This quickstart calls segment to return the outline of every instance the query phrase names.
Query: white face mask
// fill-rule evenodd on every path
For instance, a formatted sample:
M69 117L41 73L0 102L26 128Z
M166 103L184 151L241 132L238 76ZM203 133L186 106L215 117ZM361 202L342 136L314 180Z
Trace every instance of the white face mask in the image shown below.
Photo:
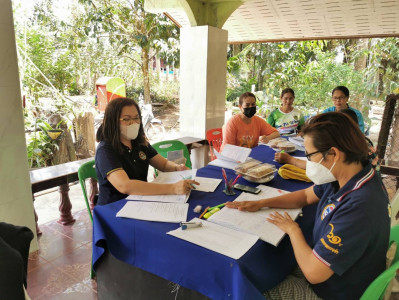
M322 165L321 163L324 159L324 156L318 163L310 161L307 161L306 166L306 176L311 180L317 185L325 184L326 183L333 182L337 180L335 177L331 172L335 165L335 161L333 164L331 168L329 169Z
M132 124L127 126L125 125L120 125L120 133L122 138L129 140L133 140L137 138L140 127L140 124L134 123Z

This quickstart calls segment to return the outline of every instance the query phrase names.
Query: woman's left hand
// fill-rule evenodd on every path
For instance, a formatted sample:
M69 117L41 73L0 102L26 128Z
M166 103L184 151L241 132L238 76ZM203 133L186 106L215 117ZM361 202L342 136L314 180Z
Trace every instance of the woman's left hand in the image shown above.
M267 220L277 226L282 230L289 235L296 229L300 228L299 227L298 223L294 222L286 211L283 216L276 211L274 213L270 214L269 218L267 218Z

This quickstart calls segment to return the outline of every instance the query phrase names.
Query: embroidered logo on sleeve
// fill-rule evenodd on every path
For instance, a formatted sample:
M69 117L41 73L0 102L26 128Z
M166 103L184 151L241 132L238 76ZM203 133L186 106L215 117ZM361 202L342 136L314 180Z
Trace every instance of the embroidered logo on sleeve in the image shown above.
M335 206L335 204L327 204L329 205L325 206L321 214L321 220L323 220L328 214L334 210Z
M140 151L139 154L140 159L145 160L147 159L145 158L147 158L145 153L142 151Z
M331 230L327 236L328 240L330 243L335 245L342 246L340 237L333 234L334 227L332 223L328 224L331 226ZM337 254L339 253L339 250L328 245L324 238L319 239L324 246L324 247L334 253Z
M333 231L334 229L334 225L330 223L329 225L331 226L331 230L329 234L327 236L330 243L335 244L340 244L341 242L341 238L338 236L334 235Z

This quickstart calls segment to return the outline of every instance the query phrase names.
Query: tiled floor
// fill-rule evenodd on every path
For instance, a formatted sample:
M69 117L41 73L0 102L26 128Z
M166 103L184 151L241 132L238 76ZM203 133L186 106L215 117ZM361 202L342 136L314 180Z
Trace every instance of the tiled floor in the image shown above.
M68 226L64 226L53 221L40 226L42 233L38 240L39 244L39 251L31 254L29 258L28 269L28 293L32 300L63 299L86 300L97 299L96 282L90 279L91 255L92 225L87 210L81 210L73 214L76 221L73 225Z

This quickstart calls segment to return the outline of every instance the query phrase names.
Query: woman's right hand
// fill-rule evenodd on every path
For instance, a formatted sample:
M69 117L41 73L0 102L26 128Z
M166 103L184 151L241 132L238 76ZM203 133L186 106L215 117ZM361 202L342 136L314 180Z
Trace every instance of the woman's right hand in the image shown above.
M279 162L280 163L288 163L292 164L292 160L295 159L290 155L284 152L276 152L274 157L275 161Z
M187 194L194 188L193 184L199 185L199 183L194 180L182 180L173 184L173 190L172 194Z
M261 201L235 201L233 202L227 202L226 201L225 206L229 208L234 208L239 210L242 211L254 212L259 210L262 206L260 202Z

